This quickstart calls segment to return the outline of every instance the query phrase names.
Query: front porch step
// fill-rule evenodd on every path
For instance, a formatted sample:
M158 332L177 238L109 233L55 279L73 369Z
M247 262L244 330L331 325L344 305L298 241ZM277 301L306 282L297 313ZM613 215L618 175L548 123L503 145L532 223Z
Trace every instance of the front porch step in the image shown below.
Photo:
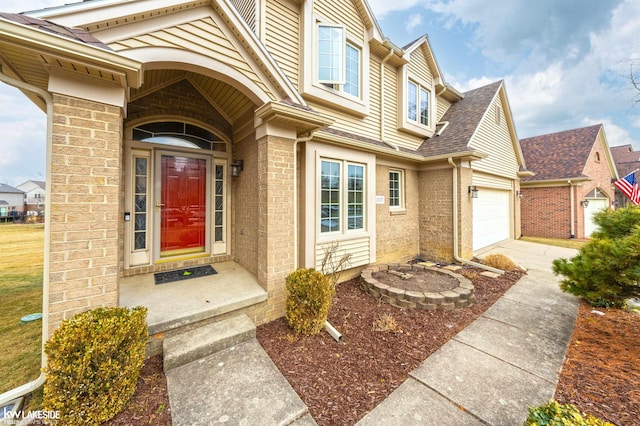
M164 366L165 373L171 370L238 344L256 337L256 327L248 316L242 314L231 318L203 326L179 335L167 338L163 342Z

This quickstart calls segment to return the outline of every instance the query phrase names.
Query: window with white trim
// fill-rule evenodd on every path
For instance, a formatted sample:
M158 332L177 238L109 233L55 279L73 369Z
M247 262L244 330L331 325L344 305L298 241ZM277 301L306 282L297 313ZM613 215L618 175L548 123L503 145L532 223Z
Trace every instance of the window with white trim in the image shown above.
M320 176L320 233L341 233L358 230L365 230L365 165L338 160L321 159Z
M361 49L346 40L346 30L342 25L321 24L317 24L317 82L337 91L346 93L355 97L360 97L360 85L361 79L360 75Z
M430 94L429 91L417 83L410 80L409 79L407 89L407 118L412 121L425 126L429 126L429 98Z
M404 179L403 172L399 170L389 170L389 205L391 209L404 209L404 198L403 194L404 188Z

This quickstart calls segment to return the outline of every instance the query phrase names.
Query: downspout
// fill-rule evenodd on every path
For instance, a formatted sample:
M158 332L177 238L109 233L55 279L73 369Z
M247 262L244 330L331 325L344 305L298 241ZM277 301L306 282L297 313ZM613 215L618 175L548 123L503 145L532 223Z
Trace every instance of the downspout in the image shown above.
M449 125L449 121L442 121L437 124L442 124L442 127L436 132L436 136L440 136L443 132L448 126Z
M389 52L382 61L380 65L380 106L380 132L379 139L392 148L397 151L399 151L399 147L391 142L385 141L384 135L385 135L384 107L385 97L384 95L385 93L384 77L385 73L385 64L391 57L394 53L393 47L389 47Z
M568 182L570 189L570 238L574 239L575 237L575 199L574 201L575 193L574 187L572 184L571 180L566 181Z
M50 93L37 87L5 75L0 67L0 81L22 90L34 93L42 99L46 104L47 127L46 146L46 157L47 161L45 178L48 183L46 190L45 211L44 256L42 323L41 366L41 373L36 379L21 386L0 394L0 405L30 393L42 386L46 379L44 371L47 362L44 350L44 345L47 340L48 334L49 292L49 255L50 250L51 194L51 168L50 164L51 158L52 135L53 121L53 99Z
M452 167L452 174L453 210L453 255L455 260L460 263L480 268L499 274L503 274L505 272L499 269L461 258L459 255L459 250L458 239L459 235L458 224L458 188L457 167L451 157L449 157L448 162Z

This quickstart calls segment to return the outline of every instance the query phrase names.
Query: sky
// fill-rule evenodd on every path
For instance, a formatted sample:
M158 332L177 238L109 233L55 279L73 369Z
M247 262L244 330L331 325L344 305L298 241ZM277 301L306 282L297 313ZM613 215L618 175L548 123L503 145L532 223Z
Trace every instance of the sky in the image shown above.
M368 0L384 35L400 47L426 34L446 83L463 92L504 79L519 139L602 123L610 146L632 144L635 150L640 150L640 106L634 103L640 94L629 81L630 64L635 63L640 68L640 1L633 0ZM45 115L16 90L0 82L0 178L0 182L16 186L29 179L45 180ZM73 0L2 0L0 7L1 12L22 12L26 4L32 10L69 3Z

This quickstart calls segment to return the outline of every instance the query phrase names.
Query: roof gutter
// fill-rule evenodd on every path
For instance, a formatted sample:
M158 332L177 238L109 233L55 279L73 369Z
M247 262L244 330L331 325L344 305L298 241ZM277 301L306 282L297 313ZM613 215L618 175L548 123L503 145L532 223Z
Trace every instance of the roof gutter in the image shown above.
M499 269L465 259L461 258L459 255L459 247L458 240L459 236L458 221L458 177L457 175L458 169L452 157L448 157L448 162L452 167L453 216L453 256L456 261L464 264L476 267L499 274L504 274L504 271Z
M45 218L44 249L43 298L43 304L41 356L41 373L36 379L23 385L0 394L0 405L1 405L30 393L42 386L46 379L44 369L47 363L44 345L47 340L48 335L49 295L49 256L51 241L50 235L51 225L51 215L46 213ZM50 160L51 156L53 117L53 99L50 93L34 86L8 76L0 69L0 81L24 91L32 92L43 100L46 104L47 129L46 138L46 158ZM51 185L47 185L45 199L45 212L51 212ZM46 172L46 181L51 183L51 166L49 161L47 161Z

